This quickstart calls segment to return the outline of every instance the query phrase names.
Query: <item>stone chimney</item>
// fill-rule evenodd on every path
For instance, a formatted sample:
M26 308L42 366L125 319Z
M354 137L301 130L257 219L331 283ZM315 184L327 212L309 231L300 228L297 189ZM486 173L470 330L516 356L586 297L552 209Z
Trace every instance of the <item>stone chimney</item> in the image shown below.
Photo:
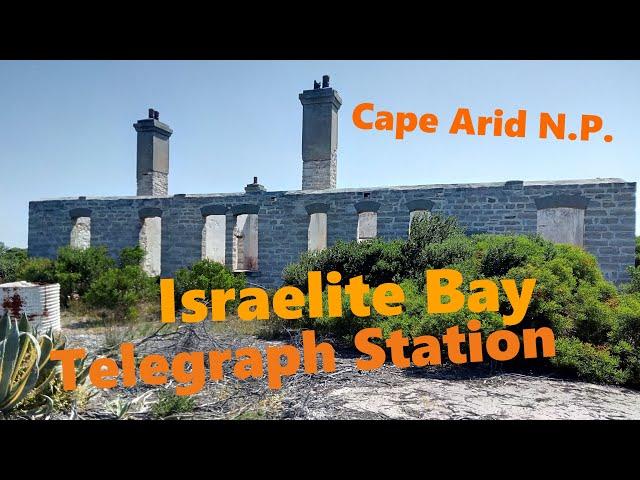
M159 121L159 112L153 109L149 109L148 118L140 120L133 125L137 133L137 196L168 196L169 150L169 141L172 131L169 126Z
M314 90L305 90L298 96L303 106L302 155L303 165L302 190L327 189L336 188L337 166L338 124L338 110L343 102L337 92L329 86L329 75L324 75L321 84L314 80Z
M245 192L248 193L258 193L266 191L265 187L262 185L258 183L258 177L254 176L253 179L253 183L245 185Z

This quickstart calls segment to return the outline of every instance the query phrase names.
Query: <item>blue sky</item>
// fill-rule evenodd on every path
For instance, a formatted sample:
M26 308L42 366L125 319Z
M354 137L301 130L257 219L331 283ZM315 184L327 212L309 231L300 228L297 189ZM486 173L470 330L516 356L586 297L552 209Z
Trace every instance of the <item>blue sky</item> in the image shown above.
M0 62L0 176L3 180L0 196L0 241L11 246L27 246L28 202L32 199L79 196L135 195L136 137L132 124L154 107L175 132L171 138L170 193L240 192L255 174L269 190L299 190L301 179L301 107L297 94L327 73L343 100L340 116L338 163L338 187L354 187L519 180L540 180L621 177L629 181L638 181L640 142L640 62L512 61L175 61L76 61ZM372 102L381 110L437 113L441 124L436 134L410 133L400 142L391 133L356 129L351 120L352 109L361 102ZM500 107L508 117L523 108L529 112L527 138L448 135L448 125L458 107L468 107L475 115L488 115ZM600 115L605 120L602 132L614 135L613 143L604 143L600 136L590 142L544 141L537 138L536 116L542 111L567 113L568 122L575 124L583 113Z

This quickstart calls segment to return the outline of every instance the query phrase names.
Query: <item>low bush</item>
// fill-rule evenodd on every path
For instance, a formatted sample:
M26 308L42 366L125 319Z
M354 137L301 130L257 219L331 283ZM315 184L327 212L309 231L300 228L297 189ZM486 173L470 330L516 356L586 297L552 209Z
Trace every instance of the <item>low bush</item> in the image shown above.
M630 278L629 284L624 286L625 291L632 293L640 293L640 236L637 236L635 240L635 263L634 267L629 267L628 271Z
M604 283L594 284L581 284L575 291L574 301L569 305L568 316L574 320L574 333L577 338L584 342L597 345L602 345L606 343L616 324L615 311L611 305L617 295L615 289L609 290L610 284Z
M349 242L339 241L330 248L319 251L303 253L299 262L286 267L283 273L285 283L296 286L305 292L307 291L307 272L312 271L323 271L323 277L330 271L338 271L342 276L343 284L347 283L350 278L364 274L364 281L373 286L388 282L395 281L400 273L404 262L401 261L402 255L400 250L401 242L397 241L388 242L378 239L373 239L361 242Z
M488 235L479 235L475 237L475 247L481 256L480 260L479 271L484 277L503 277L512 269L532 263L537 264L550 260L554 257L555 250L551 244L536 236Z
M210 300L210 291L214 289L229 289L234 288L238 290L246 287L246 280L243 274L235 274L219 263L206 259L197 262L187 268L179 269L175 275L175 298L176 306L180 306L182 295L189 290L204 290L207 299Z
M426 269L439 269L463 262L472 256L474 249L473 241L469 238L464 236L454 236L446 239L439 243L434 243L426 244L421 251L412 262L415 266L412 270L416 271L415 278L424 279L424 273ZM407 272L408 277L412 272Z
M22 265L27 260L27 250L19 248L6 248L4 244L0 242L0 283L11 282L18 279L17 275Z
M156 279L147 275L139 266L128 265L121 268L112 268L100 275L91 285L83 299L90 307L109 309L114 317L127 321L132 321L138 318L140 302L156 301L160 293Z
M162 390L159 395L158 401L152 405L151 410L152 414L157 418L165 418L182 414L192 412L195 407L195 400L189 396L179 396L172 390Z
M138 319L141 304L145 302L157 301L159 296L159 286L156 278L148 276L140 265L145 252L140 247L125 247L120 252L118 262L119 268L113 267L101 273L91 283L88 290L82 299L90 307L110 310L112 319L131 321Z
M32 258L27 258L21 265L17 274L17 279L37 283L57 283L57 278L55 262L47 258L42 258L34 257Z
M623 291L627 293L640 293L640 266L633 267L628 267L627 271L629 275L629 282L622 286Z
M304 328L311 328L325 336L333 336L348 343L352 342L355 334L361 329L374 326L381 328L385 336L396 330L402 330L404 335L411 337L415 337L423 335L443 335L449 327L457 325L464 329L471 318L477 318L481 321L483 333L488 334L502 327L501 317L497 314L492 312L472 313L466 309L450 314L427 314L426 309L426 298L422 289L412 280L404 280L400 284L405 296L401 315L394 316L384 316L379 314L372 308L370 317L358 317L351 312L348 295L343 297L342 317L330 317L326 315L316 319L309 319L306 310L303 322ZM370 306L375 289L371 289L369 293L364 296L365 305ZM324 312L328 311L326 292L323 292Z
M621 342L626 342L636 349L640 349L640 294L628 294L620 296L619 303L616 309L616 327L613 336L614 341Z
M620 367L623 373L624 382L628 385L636 388L640 388L640 350L627 342L622 341L617 343L611 348L612 354L616 356L619 360Z
M463 229L459 226L455 217L449 217L436 214L432 215L416 217L411 223L409 238L405 241L400 241L399 269L396 276L396 281L411 278L420 284L424 284L424 271L431 265L440 265L445 262L447 258L460 260L462 256L469 253L466 247L468 239L464 234ZM448 246L438 247L439 243Z
M28 258L23 261L16 276L20 279L37 283L61 283L61 300L64 306L70 306L69 299L78 297L81 305L108 310L108 314L112 317L130 321L138 317L140 304L149 301L156 301L159 294L157 280L146 275L140 265L145 253L140 247L127 247L121 251L117 262L109 255L105 247L92 247L85 249L63 247L58 250L58 256L56 260L44 258Z
M144 258L145 254L144 250L138 246L132 247L126 247L121 250L119 256L119 261L118 263L120 268L123 268L127 266L140 266Z
M599 383L612 383L617 384L625 382L626 378L624 371L620 367L620 362L619 358L611 354L609 348L605 346L597 347L583 342L576 338L556 338L556 356L551 358L551 364L560 370L565 370L569 372L576 373L578 377L588 381Z
M105 246L103 246L80 249L67 246L59 248L57 258L55 263L56 275L56 281L60 283L62 300L67 304L68 298L72 295L77 295L81 297L88 291L92 283L96 280L103 274L116 266L114 260L109 255Z
M343 275L343 285L352 277L361 275L373 287L385 282L401 283L406 299L402 314L394 317L382 317L373 312L371 318L358 318L349 313L347 298L343 304L344 318L323 318L303 321L304 326L350 341L359 329L371 326L380 326L385 334L401 328L406 335L442 335L448 327L455 325L463 326L472 318L480 318L485 336L502 325L501 316L512 313L510 304L502 292L500 298L500 312L476 314L466 311L443 315L428 315L425 309L424 270L438 268L452 268L462 272L464 280L461 289L469 293L469 280L484 278L514 278L520 289L524 278L536 278L537 282L527 314L517 329L549 326L557 338L557 357L550 362L552 367L573 372L580 377L592 381L640 385L640 267L631 268L631 283L620 291L604 278L595 257L578 247L552 243L534 235L465 235L454 220L433 215L413 222L408 240L385 241L378 239L363 243L339 242L323 251L303 254L299 262L286 267L283 275L286 283L306 290L307 272L317 270L326 273L335 269Z
M417 217L411 222L410 235L407 244L419 250L424 245L443 242L447 239L464 235L464 230L460 227L456 218L451 216L446 216L437 214Z

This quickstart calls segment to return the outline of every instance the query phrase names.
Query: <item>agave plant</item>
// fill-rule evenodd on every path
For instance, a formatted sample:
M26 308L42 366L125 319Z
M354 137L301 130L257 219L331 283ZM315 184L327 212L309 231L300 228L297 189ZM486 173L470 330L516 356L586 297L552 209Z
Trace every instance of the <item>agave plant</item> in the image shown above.
M130 413L135 413L131 410L135 408L139 409L136 413L146 413L150 408L148 400L154 391L150 390L132 399L126 399L119 396L117 397L106 405L107 411L113 415L119 420L126 419L130 416Z
M41 357L39 377L33 391L34 394L47 393L55 377L60 375L61 367L59 362L50 359L51 350L61 350L65 349L66 343L66 338L62 335L54 335L52 329L48 329L45 333L41 335L36 332L29 332L34 334L38 340L41 350ZM82 385L88 376L89 368L85 364L86 357L75 361L76 385ZM43 358L46 354L46 360Z
M0 411L10 410L18 403L35 387L39 377L39 371L42 349L39 342L32 333L28 320L24 317L20 319L20 325L6 313L0 320Z
M27 317L23 314L18 322L12 318L7 312L0 320L0 412L10 411L30 393L39 394L49 387L59 370L58 364L50 359L51 350L64 348L65 342L64 337L60 336L55 340L51 330L42 334L33 331ZM81 369L80 377L83 382L86 377L85 369Z

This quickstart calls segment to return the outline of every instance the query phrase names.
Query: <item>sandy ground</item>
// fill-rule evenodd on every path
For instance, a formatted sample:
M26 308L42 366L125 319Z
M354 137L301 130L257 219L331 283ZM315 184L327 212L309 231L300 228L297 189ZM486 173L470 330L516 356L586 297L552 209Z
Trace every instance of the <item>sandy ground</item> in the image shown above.
M219 419L466 419L640 419L640 392L618 387L598 385L564 379L488 371L487 367L465 368L454 366L402 369L389 365L373 372L360 372L355 369L353 353L338 351L336 359L336 372L311 375L300 373L285 380L281 390L268 390L265 379L241 381L229 374L221 382L208 382L203 390L195 396L195 408L190 412L182 414L178 418ZM201 328L188 328L147 341L135 350L146 353L161 353L169 357L176 351L207 351L213 349L252 346L263 349L268 345L293 342L265 341L250 335L209 332ZM77 412L79 418L114 418L104 405L117 398L130 400L152 389L148 401L153 402L162 387L139 386L132 389L119 388L100 391L83 410ZM75 328L65 330L70 346L81 346L94 351L102 342L103 334ZM150 411L143 406L131 409L130 418L152 418Z

